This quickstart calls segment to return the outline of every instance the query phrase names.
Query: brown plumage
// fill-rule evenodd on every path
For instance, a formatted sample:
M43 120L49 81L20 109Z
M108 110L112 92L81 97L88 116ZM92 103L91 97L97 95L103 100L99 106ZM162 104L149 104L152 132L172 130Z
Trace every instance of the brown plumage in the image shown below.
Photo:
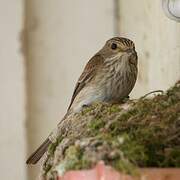
M103 58L99 55L98 54L96 55L92 58L89 61L86 65L83 72L79 78L77 84L76 84L74 92L72 96L70 104L68 108L68 110L69 110L74 100L77 95L81 90L96 74L96 73L103 63Z
M40 145L40 147L27 159L26 163L29 164L36 164L42 156L47 150L48 147L51 142L48 138Z
M137 52L136 54L134 43L130 40L126 38L118 37L114 37L106 42L103 48L96 54L91 58L85 67L83 72L77 82L67 113L75 113L80 111L84 105L89 105L94 102L98 101L105 102L118 102L122 100L129 95L135 84L137 76ZM51 143L50 138L47 138L45 142L29 157L26 163L29 164L35 164L42 156L46 152L49 145Z

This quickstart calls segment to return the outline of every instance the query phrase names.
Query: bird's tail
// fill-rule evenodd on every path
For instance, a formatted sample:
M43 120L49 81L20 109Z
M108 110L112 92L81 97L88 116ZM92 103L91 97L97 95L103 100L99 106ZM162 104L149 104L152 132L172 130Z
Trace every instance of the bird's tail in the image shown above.
M49 145L50 143L51 145L51 141L47 138L40 146L31 156L27 159L26 164L36 164L47 150Z

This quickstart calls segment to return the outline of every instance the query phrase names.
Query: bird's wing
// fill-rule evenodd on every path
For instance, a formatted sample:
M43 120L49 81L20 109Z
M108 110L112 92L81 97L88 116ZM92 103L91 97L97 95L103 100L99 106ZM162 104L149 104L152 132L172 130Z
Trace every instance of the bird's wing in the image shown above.
M84 69L84 70L79 78L77 83L76 84L71 100L70 104L68 108L68 110L70 109L73 102L79 92L84 88L86 84L90 82L90 80L94 77L96 73L103 63L103 57L97 54L91 58L86 65Z

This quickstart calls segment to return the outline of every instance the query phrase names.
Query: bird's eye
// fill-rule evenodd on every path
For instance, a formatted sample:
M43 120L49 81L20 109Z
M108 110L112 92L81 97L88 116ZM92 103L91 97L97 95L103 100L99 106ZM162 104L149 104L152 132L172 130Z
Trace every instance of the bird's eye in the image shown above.
M115 50L116 48L117 50L117 44L116 43L112 43L111 45L111 49Z

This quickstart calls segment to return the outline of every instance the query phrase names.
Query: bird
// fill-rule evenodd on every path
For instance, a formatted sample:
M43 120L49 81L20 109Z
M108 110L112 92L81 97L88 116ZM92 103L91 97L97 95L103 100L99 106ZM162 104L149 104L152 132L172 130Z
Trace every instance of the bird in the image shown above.
M107 40L104 46L88 61L84 69L77 82L66 114L73 113L77 113L81 111L84 106L88 106L95 102L99 102L116 103L120 102L128 96L132 90L135 84L137 78L138 68L137 66L138 62L138 58L137 53L135 49L135 45L133 41L127 38L123 37L114 37L108 40ZM49 136L36 151L27 159L26 164L36 164L47 150L49 146L52 142Z

